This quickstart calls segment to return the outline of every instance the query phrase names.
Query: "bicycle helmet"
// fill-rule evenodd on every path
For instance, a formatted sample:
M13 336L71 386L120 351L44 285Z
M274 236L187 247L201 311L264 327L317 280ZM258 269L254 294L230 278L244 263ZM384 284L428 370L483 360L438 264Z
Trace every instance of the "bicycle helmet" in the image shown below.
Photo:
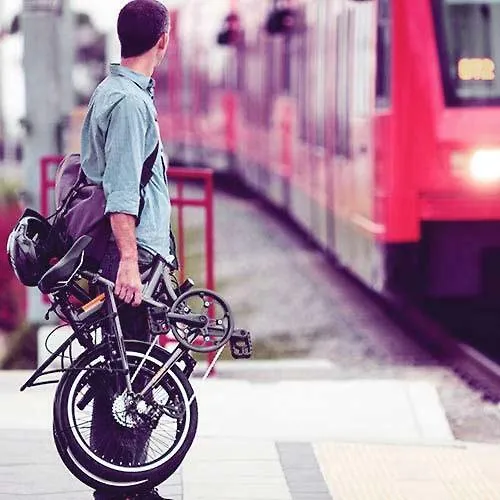
M47 245L51 229L51 225L39 213L27 208L8 237L7 248L8 260L17 278L26 286L36 286L41 277L47 270L49 266L48 261Z

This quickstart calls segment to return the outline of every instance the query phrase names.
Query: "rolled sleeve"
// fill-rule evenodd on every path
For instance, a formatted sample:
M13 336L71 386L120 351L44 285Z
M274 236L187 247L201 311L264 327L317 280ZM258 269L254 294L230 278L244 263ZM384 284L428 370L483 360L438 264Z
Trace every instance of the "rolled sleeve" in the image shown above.
M105 168L103 178L103 187L106 199L105 213L124 213L137 216L139 211L140 197L140 185L142 166L145 159L145 138L147 130L147 123L144 111L144 103L133 96L124 96L116 105L111 112L111 116L105 140Z

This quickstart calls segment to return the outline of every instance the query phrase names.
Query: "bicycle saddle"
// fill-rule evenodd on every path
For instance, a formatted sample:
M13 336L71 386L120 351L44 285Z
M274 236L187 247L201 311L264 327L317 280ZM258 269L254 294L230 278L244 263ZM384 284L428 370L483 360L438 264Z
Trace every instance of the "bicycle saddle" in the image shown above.
M84 235L77 239L65 255L52 267L43 275L38 284L38 287L42 293L46 294L55 292L67 285L81 266L83 262L85 248L89 245L92 240L90 236Z

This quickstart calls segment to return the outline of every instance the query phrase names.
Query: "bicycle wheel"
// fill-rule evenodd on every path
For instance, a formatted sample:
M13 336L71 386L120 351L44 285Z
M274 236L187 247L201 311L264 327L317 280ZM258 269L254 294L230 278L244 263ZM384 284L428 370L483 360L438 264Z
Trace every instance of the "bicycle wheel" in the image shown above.
M150 488L162 482L172 475L179 466L194 440L198 421L197 405L192 388L183 372L175 366L166 374L159 386L144 397L133 401L118 388L121 377L117 372L111 372L106 358L107 346L99 345L81 356L62 378L57 391L54 406L54 435L60 456L70 471L83 482L94 488L120 490L131 492ZM125 346L132 377L140 369L133 380L133 391L137 394L168 359L169 353L156 345L145 358L149 344L136 341L126 341Z
M65 443L66 442L57 431L54 423L53 428L53 436L57 451L66 468L78 479L89 486L97 490L107 490L113 493L118 493L123 492L132 493L152 489L156 484L151 484L146 480L131 481L127 483L116 481L111 481L105 478L96 476L88 471L82 464L77 461Z

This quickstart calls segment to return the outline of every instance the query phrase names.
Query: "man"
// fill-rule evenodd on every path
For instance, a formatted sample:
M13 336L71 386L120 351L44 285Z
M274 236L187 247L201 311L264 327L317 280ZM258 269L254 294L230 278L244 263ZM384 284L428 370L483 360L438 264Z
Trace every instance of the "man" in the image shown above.
M112 64L109 76L98 86L92 97L82 131L82 169L92 182L102 184L106 199L106 212L109 216L112 230L112 237L101 265L103 275L116 282L115 295L125 303L118 311L126 339L148 340L147 322L144 310L138 307L141 303L141 289L140 268L148 265L157 252L170 262L169 231L171 208L166 177L166 163L157 125L157 114L153 100L154 82L151 75L165 56L169 40L170 19L167 7L155 0L133 0L122 9L118 17L117 28L121 46L121 64ZM91 439L98 443L99 435L110 431L109 395L103 394L93 406L106 409L94 413ZM96 490L94 499L104 500L134 498L145 500L162 499L155 489L142 494L121 497ZM141 196L140 189L141 171L146 158L154 153L158 146L158 152L154 161L151 178ZM147 445L147 437L133 443L135 456L141 456Z

